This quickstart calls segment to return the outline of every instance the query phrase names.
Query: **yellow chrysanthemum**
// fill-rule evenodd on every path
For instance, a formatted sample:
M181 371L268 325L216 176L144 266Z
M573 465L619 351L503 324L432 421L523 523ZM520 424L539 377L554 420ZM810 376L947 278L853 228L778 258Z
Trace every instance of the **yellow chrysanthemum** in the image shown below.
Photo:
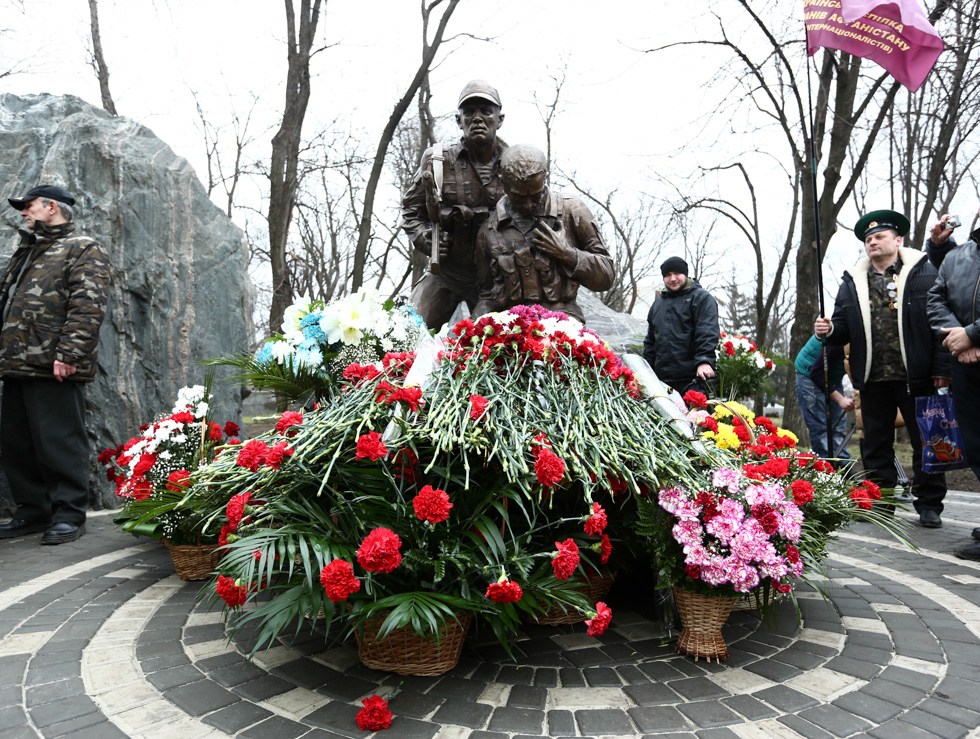
M716 419L727 418L733 416L733 411L741 416L747 422L750 427L754 427L754 422L755 414L747 407L735 401L725 401L725 405L716 405L714 415Z
M719 448L735 450L739 448L741 442L735 433L733 426L723 423L718 423L719 432L707 432L703 434L706 438L711 439Z
M778 435L790 438L795 442L799 441L798 437L791 431L787 429L781 428L777 428Z

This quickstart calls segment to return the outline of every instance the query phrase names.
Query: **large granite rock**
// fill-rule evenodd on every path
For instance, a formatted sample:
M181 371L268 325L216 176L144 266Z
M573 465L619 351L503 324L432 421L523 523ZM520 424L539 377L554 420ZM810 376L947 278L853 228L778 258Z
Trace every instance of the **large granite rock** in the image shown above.
M0 201L8 236L0 242L0 270L5 266L17 242L16 231L22 219L5 201L39 183L60 184L76 197L75 214L79 232L100 240L108 249L112 263L112 284L107 316L101 331L98 378L87 387L88 424L93 446L91 504L94 508L119 505L94 456L103 448L120 443L137 433L139 425L171 409L178 388L203 381L204 370L196 361L248 349L250 298L242 233L209 199L191 166L144 126L122 117L114 117L76 97L0 95ZM215 381L216 420L240 420L241 392L237 383Z

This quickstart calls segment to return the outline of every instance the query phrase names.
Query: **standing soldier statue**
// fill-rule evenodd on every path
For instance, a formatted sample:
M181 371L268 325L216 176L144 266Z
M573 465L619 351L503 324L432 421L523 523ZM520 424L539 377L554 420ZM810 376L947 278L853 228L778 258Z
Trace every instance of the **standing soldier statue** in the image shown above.
M474 259L476 235L503 194L500 161L507 144L497 138L497 131L504 121L499 94L486 81L474 80L464 87L459 98L456 120L462 132L461 140L451 145L438 143L424 152L419 170L402 201L403 227L417 250L430 256L431 273L425 275L413 289L411 300L429 328L437 329L450 320L459 303L465 301L472 312L476 305L478 297L477 272ZM438 249L432 250L433 241L439 244Z

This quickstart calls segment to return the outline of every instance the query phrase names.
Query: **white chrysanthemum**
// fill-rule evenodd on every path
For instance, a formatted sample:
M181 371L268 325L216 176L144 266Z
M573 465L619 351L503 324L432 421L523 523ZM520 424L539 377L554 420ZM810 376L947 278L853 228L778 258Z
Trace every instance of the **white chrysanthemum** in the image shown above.
M761 353L757 352L753 352L751 356L752 356L754 362L758 368L763 369L766 367L766 361L764 357Z
M182 433L174 436L171 441L177 444L184 444L187 440L187 435Z
M196 404L204 398L205 389L203 385L196 385L194 386L181 388L178 392L177 400L172 412L176 413L186 409Z
M205 402L202 402L197 405L192 414L197 418L205 418L209 409L209 404Z
M272 344L271 349L272 355L276 362L281 365L285 364L286 360L293 354L293 347L288 343L284 341L276 341Z
M170 451L164 450L158 454L158 459L167 460L171 459L173 455Z

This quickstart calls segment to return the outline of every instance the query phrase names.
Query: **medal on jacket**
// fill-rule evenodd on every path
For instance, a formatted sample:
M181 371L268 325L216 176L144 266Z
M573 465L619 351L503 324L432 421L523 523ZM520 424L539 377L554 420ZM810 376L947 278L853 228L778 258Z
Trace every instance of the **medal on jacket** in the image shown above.
M889 299L889 308L895 311L896 307L895 300L897 296L897 286L893 279L892 281L888 282L886 286L887 292Z

